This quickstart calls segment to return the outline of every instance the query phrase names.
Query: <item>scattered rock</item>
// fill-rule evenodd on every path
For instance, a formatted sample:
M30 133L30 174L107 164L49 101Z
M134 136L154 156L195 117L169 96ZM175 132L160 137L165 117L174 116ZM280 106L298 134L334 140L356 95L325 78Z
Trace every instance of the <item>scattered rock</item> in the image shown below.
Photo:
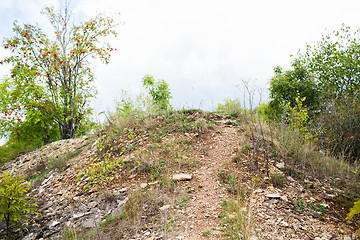
M280 199L281 197L281 195L274 193L276 194L267 194L266 197L272 199Z
M92 228L97 227L100 221L95 218L89 218L91 219L87 219L83 221L81 225L83 226L81 227L88 228Z
M165 211L171 208L171 205L165 205L159 208L160 211Z
M192 175L190 174L186 174L180 173L182 174L177 174L173 175L172 179L176 181L185 181L190 180L192 179Z
M285 221L281 221L280 224L280 226L285 227L289 227L289 224Z
M51 228L55 227L60 224L60 221L54 220L49 223L49 227Z
M278 162L275 166L280 169L286 168L285 167L285 166L284 162Z
M33 240L37 239L37 238L39 234L40 233L36 233L32 232L33 233L30 233L21 239L24 240Z

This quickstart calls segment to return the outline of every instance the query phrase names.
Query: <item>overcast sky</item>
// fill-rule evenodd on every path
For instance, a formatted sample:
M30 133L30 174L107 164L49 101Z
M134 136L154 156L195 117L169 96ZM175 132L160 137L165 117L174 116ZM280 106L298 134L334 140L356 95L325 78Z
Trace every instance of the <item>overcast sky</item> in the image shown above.
M123 23L118 29L118 38L109 40L117 51L108 65L95 65L96 83L99 93L95 106L97 111L110 109L114 100L120 98L121 89L128 91L132 96L144 91L141 86L141 78L147 74L153 75L155 79L163 79L169 83L173 96L172 103L175 107L198 108L212 110L225 98L234 98L242 96L240 91L234 86L241 83L241 79L256 81L256 85L264 89L268 89L268 80L273 76L273 67L279 65L288 68L291 62L291 55L297 53L299 49L304 49L307 43L314 44L323 35L340 28L343 22L354 30L360 28L360 1L304 0L300 1L282 0L273 1L212 0L72 0L71 5L76 21L81 21L95 16L97 12L111 13L116 12L121 13L118 20ZM12 36L12 22L17 19L20 23L39 23L41 27L47 19L39 13L46 6L60 7L63 1L55 0L0 0L0 35L2 39ZM7 73L6 67L0 67L0 77ZM0 55L4 53L1 48Z

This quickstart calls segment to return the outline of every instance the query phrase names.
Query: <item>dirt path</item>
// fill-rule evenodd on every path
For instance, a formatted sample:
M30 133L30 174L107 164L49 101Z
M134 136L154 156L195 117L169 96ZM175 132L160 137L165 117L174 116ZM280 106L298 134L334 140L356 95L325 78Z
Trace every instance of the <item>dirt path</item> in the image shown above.
M218 170L226 165L231 164L231 160L234 149L238 145L239 139L239 134L236 127L228 127L223 123L220 125L215 127L215 132L208 136L200 143L200 147L206 147L206 154L201 156L200 159L199 169L195 170L193 174L194 178L191 182L190 186L195 190L193 197L189 202L188 206L185 211L188 220L183 239L221 239L221 220L218 216L221 212L221 207L220 205L223 198L226 198L227 194L225 187L220 184L218 174L217 176Z

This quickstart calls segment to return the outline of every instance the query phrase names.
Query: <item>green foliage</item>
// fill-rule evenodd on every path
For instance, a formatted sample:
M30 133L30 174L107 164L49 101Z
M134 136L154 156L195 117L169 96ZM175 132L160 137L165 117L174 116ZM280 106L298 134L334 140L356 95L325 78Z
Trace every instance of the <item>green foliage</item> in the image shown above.
M275 114L273 113L269 103L262 103L254 109L257 114L263 119L268 122L274 120L275 116Z
M316 132L320 145L326 149L330 149L336 156L343 155L347 156L350 161L353 162L360 158L360 96L356 95L348 98L334 100L331 104L319 114L318 120L316 126Z
M166 110L170 108L171 106L169 100L172 98L168 83L167 83L163 80L161 80L155 81L153 77L148 75L146 75L142 80L143 86L147 89L153 100L156 106L161 110Z
M251 230L252 229L249 210L245 206L244 202L239 200L239 198L232 198L221 201L221 206L224 212L221 216L223 219L224 227L224 233L227 238L224 239L250 239L253 234Z
M311 140L313 137L308 129L309 117L307 109L305 108L303 104L305 101L305 97L302 98L300 98L299 94L295 99L296 105L293 107L288 103L282 106L285 110L286 116L286 121L288 122L287 129L291 132L296 133L296 137L297 135L301 141L303 139L306 140Z
M236 99L233 100L229 98L227 98L224 100L224 104L218 104L216 111L218 111L218 112L230 115L232 117L237 117L241 116L244 112L244 110L241 106L240 100L236 98Z
M317 83L317 88L325 101L338 98L345 98L355 92L360 90L360 39L356 37L360 34L360 29L355 31L352 33L349 26L348 27L343 24L340 30L335 31L331 34L322 37L322 40L318 42L315 46L307 46L305 53L300 55L300 59L303 65L305 65Z
M236 175L232 173L228 173L224 170L219 170L218 172L218 176L223 184L225 184L227 187L228 192L233 193L238 193L238 189L237 187L238 181Z
M150 176L150 180L152 181L156 180L160 177L161 177L163 172L167 167L165 163L165 161L161 160L148 165L149 169L149 170L151 174Z
M79 173L76 179L79 181L84 178L89 178L88 181L83 188L86 190L93 188L97 189L104 188L108 183L114 179L114 177L107 176L112 174L116 171L120 171L123 169L124 163L122 158L110 161L108 154L107 156L104 156L104 160L101 162L93 163L89 168L84 171Z
M210 236L212 234L210 230L204 232L202 232L202 236Z
M296 122L291 122L291 129L300 128L296 131L301 133L307 138L311 137L311 133L307 133L302 122L305 122L304 116L311 120L308 124L318 140L319 146L329 150L338 156L344 154L348 156L352 161L356 161L360 156L359 108L360 98L360 39L356 37L360 34L360 29L352 32L349 27L342 25L341 29L325 36L313 46L308 45L305 51L299 54L292 64L293 69L284 72L279 66L274 69L275 75L270 82L271 109L279 116L283 110L282 106L294 108L299 104L297 98L301 100L302 107L307 110L306 116L300 111L295 117Z
M297 198L299 199L293 201L293 209L296 211L302 211L304 210L304 206L305 206L303 202L304 202L304 199L300 198Z
M14 159L17 156L22 153L28 152L37 148L37 145L33 145L31 142L17 141L8 141L7 143L1 146L0 147L0 166L9 161Z
M5 41L3 47L8 50L11 56L4 59L0 63L8 63L12 66L10 78L5 78L0 85L1 92L8 91L5 95L0 94L0 112L7 116L0 119L1 130L6 132L17 131L22 124L25 132L31 130L30 137L35 138L34 134L43 134L48 138L60 136L62 139L73 138L78 128L82 125L84 120L92 112L88 102L96 93L93 84L94 77L90 69L90 63L88 59L92 57L100 59L104 63L109 63L110 53L115 50L107 43L102 40L105 36L112 35L116 36L114 29L116 25L112 19L99 15L77 26L70 23L71 19L70 11L65 7L63 11L55 12L53 8L46 8L43 13L47 16L54 31L54 36L47 35L39 27L28 24L20 25L15 21L13 31L15 36ZM35 125L35 129L28 129L31 125Z
M23 220L29 220L25 215L26 214L32 213L40 215L33 209L38 205L28 202L32 198L24 196L26 192L30 189L30 186L23 181L19 176L15 177L3 171L3 175L0 178L0 220L6 224L7 232L7 237L10 233L10 227L14 226L22 228L21 224Z
M283 175L284 174L276 173L275 173L270 175L271 179L271 183L272 183L274 187L280 188L283 187L285 179Z
M122 90L121 94L121 98L119 100L115 101L115 105L116 111L115 115L119 117L131 119L129 118L136 118L140 119L147 115L154 113L155 111L152 100L148 97L141 94L137 96L133 99L130 97L126 91Z
M305 98L304 102L304 106L311 110L318 108L319 103L318 96L318 91L315 82L306 69L306 68L299 60L295 59L292 64L293 69L285 71L279 66L274 68L274 72L275 76L270 80L270 96L271 100L269 105L274 114L274 117L278 118L281 114L283 110L282 105L283 103L288 104L292 107L296 106L297 104L296 98L300 97L301 99Z
M189 199L185 197L182 198L176 201L177 203L180 207L184 207L188 205L188 201Z

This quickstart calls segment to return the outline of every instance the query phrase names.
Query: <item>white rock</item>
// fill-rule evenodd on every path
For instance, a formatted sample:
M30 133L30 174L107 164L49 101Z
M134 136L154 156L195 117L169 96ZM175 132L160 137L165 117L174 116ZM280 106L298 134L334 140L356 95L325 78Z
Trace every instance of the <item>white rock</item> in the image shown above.
M285 166L284 162L280 162L275 165L275 166L280 169L285 167Z
M287 222L283 221L281 221L280 224L282 227L289 227L289 224Z
M267 194L266 197L272 199L280 199L281 197L281 195L274 193L276 194Z
M60 225L60 222L56 220L52 220L54 221L50 222L49 227L54 227L58 225L59 223Z
M185 174L181 173L183 174L177 174L173 175L172 179L176 181L181 181L190 180L192 179L192 175L190 174Z
M129 190L129 188L127 187L125 187L117 191L121 192L125 192Z
M165 205L161 207L158 209L161 211L169 210L168 209L172 207L169 205Z

